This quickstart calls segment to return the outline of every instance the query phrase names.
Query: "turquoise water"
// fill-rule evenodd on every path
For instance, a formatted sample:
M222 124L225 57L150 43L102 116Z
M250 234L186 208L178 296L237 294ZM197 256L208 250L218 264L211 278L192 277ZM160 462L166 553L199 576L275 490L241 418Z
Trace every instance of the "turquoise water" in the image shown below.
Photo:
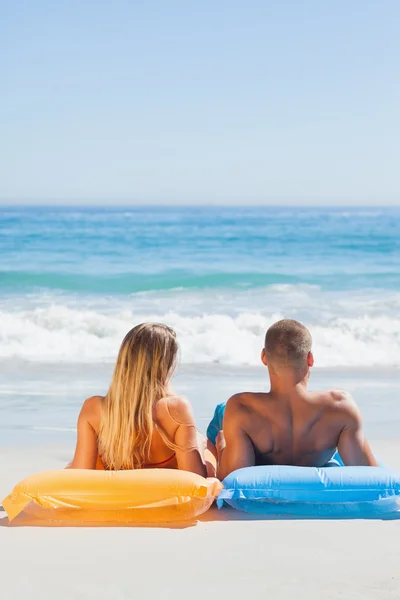
M10 293L17 291L56 290L76 292L129 294L134 292L178 288L260 287L280 283L306 283L333 289L354 289L365 287L399 288L400 280L400 210L286 209L273 208L225 209L208 208L184 209L157 208L149 209L29 209L2 209L0 227L2 261L0 290Z
M123 333L138 321L152 319L163 320L176 328L181 342L183 362L216 362L230 364L256 364L265 329L274 319L286 316L301 319L311 327L322 366L358 365L400 366L400 210L396 209L182 208L10 208L0 210L0 316L4 325L0 334L0 356L43 361L54 360L113 360Z

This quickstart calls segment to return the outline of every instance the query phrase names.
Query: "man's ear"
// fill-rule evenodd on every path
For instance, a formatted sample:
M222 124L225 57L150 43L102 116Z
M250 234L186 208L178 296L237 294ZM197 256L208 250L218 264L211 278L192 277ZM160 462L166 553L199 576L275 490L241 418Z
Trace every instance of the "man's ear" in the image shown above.
M266 366L268 366L267 358L266 355L265 350L263 347L261 354L261 359L262 363Z
M314 365L314 357L312 352L311 351L308 353L307 362L309 367L313 367Z

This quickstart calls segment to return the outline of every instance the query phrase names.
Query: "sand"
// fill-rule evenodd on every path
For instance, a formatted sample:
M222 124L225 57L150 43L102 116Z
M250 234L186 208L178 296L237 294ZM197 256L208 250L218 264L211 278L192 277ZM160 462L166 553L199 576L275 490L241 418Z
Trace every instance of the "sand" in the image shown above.
M206 597L243 598L272 598L282 600L343 599L347 600L400 599L400 522L362 521L276 521L260 520L231 509L217 510L213 508L195 525L170 528L126 527L49 527L23 526L23 519L15 526L10 526L4 512L0 512L0 598L6 600L39 599L64 600L68 599L125 600L135 598L175 598L189 600ZM0 449L0 459L2 467L0 479L0 496L4 497L19 479L38 470L63 467L69 455L69 446L51 445L22 450ZM383 461L400 468L400 443L391 442L373 444Z
M104 527L50 527L24 526L24 519L9 527L5 513L0 511L0 600L61 600L90 599L125 600L154 598L195 600L199 598L299 600L383 600L400 599L400 522L360 521L274 521L260 520L231 509L211 509L197 524L171 528ZM63 468L71 458L75 440L74 428L79 408L84 397L106 387L109 375L106 368L68 366L48 367L9 364L0 368L0 500L6 496L17 482L28 475L42 470ZM368 433L375 451L384 462L400 470L400 413L398 395L399 372L345 371L325 373L316 369L312 382L315 387L343 386L353 392L362 409ZM191 398L199 425L204 430L215 406L235 391L245 389L263 389L266 384L265 371L254 369L200 368L179 370L177 389Z

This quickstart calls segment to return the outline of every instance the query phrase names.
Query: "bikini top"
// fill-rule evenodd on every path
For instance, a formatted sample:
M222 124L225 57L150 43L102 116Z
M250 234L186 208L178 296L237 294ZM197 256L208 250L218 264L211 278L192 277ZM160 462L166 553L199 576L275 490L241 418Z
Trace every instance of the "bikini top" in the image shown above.
M173 452L171 456L164 460L157 462L149 463L145 463L142 468L157 468L164 467L175 459L177 453ZM164 397L157 402L164 402L166 410L171 420L175 422L178 426L183 425L173 417L170 412L168 405L168 397ZM155 428L158 432L167 446L168 444L167 442L171 443L165 431L154 421ZM193 448L188 448L189 451L195 449L195 445Z

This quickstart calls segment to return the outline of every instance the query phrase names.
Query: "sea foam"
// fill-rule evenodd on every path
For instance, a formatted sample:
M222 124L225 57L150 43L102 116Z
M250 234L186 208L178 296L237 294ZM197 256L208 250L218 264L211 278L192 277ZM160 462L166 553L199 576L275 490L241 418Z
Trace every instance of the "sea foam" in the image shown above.
M114 361L121 341L128 330L136 324L146 321L164 322L176 330L180 347L180 359L182 363L219 363L229 365L255 365L259 363L261 350L266 329L276 320L289 317L301 320L310 328L313 337L316 365L324 367L400 366L400 296L395 294L379 297L370 296L363 302L359 295L342 294L335 297L314 289L279 286L274 289L264 290L264 305L261 296L249 296L244 293L233 296L194 294L176 291L167 295L139 294L128 299L115 298L98 300L80 298L72 300L61 297L32 299L24 306L13 306L9 301L0 307L0 356L4 358L16 358L42 362L55 361L77 362Z

